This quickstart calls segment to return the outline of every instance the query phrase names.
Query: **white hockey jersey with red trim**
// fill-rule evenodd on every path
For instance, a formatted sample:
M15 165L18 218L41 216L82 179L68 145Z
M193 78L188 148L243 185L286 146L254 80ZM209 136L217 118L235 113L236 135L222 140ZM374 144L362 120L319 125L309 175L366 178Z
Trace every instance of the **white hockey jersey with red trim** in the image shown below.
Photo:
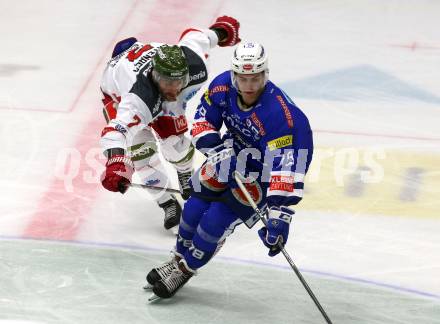
M171 135L179 135L187 130L185 111L187 103L201 87L208 77L206 62L210 49L216 46L218 41L216 33L211 30L204 30L188 29L183 34L178 44L182 49L186 57L189 66L190 82L182 91L174 102L165 101L161 96L156 85L151 78L151 70L152 58L162 43L155 43L145 44L138 42L134 43L131 47L109 61L104 71L101 83L101 90L107 99L111 98L118 105L116 118L112 119L103 130L101 136L101 145L104 151L116 147L126 149L134 135L141 129L151 127L155 129L159 137L165 138Z

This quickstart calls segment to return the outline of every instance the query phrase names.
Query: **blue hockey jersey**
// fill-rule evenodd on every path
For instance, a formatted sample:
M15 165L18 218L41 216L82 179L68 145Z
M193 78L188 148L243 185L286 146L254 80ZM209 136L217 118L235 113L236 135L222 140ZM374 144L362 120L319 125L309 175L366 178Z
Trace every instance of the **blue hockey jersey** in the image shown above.
M247 169L258 171L261 175L262 181L268 182L266 197L268 206L285 206L297 204L302 198L304 187L304 177L312 160L313 150L312 130L306 116L283 91L269 80L266 85L264 91L251 109L244 110L240 108L237 89L232 85L230 71L226 71L216 77L202 97L196 111L194 123L191 132L195 146L202 151L219 145L226 139L232 139L235 153L240 157L240 152L252 149L256 152L247 161ZM227 130L222 139L220 130L224 124Z

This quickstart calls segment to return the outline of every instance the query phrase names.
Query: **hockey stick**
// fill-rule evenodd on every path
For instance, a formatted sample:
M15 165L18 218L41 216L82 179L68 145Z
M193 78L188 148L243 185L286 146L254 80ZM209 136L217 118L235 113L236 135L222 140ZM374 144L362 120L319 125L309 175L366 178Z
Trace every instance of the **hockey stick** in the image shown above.
M168 188L164 187L160 187L151 185L143 184L132 183L128 185L131 187L139 188L156 190L160 191L164 191L172 193L176 193L181 194L181 191L176 189Z
M314 302L317 307L328 324L333 324L325 311L310 288L304 278L287 252L281 242L278 241L278 246L281 251L289 264ZM238 172L234 170L234 177L238 185L246 198L246 199L257 214L266 227L267 225L267 221L263 213L257 206L243 183L244 177Z

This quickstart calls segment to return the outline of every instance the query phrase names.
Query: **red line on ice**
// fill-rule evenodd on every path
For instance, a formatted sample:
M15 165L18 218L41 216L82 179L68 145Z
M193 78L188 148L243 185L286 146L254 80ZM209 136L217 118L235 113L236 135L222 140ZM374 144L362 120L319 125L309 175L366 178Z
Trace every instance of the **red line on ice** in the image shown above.
M85 169L82 162L77 178L73 180L74 193L67 192L63 181L54 179L42 197L24 232L24 237L66 240L74 240L82 224L88 217L100 190L104 190L100 184L88 184L81 178ZM145 33L136 34L140 40L147 41L177 42L181 31L191 26L191 12L197 12L197 8L202 7L203 1L193 1L187 4L177 0L170 0L166 1L157 1L146 18ZM75 146L80 152L83 158L89 149L97 145L99 138L100 130L105 124L99 108L100 102L97 102L95 107L91 107L90 119L86 124L81 135L77 138ZM138 5L142 1L136 0L127 14L114 38L97 64L94 70L81 89L69 110L70 113L74 110L82 96L89 87L92 79L100 72L99 68L101 64L108 56L121 31Z
M83 173L86 169L82 160L78 175L73 181L74 192L70 193L66 191L63 181L54 178L46 191L40 200L32 217L23 234L25 237L58 239L63 240L73 240L84 218L89 211L98 193L98 185L84 182L82 178ZM83 131L76 140L74 147L80 152L83 158L86 153L91 147L95 146L99 138L99 129L103 127L104 121L100 114L99 104L98 101L96 107L91 107L90 119L85 124ZM136 0L132 4L111 42L105 50L92 72L78 93L74 101L69 109L69 113L73 111L81 98L89 87L92 80L96 73L98 73L102 62L104 62L115 42L117 37L124 27L140 2L140 0ZM99 91L98 87L95 91Z

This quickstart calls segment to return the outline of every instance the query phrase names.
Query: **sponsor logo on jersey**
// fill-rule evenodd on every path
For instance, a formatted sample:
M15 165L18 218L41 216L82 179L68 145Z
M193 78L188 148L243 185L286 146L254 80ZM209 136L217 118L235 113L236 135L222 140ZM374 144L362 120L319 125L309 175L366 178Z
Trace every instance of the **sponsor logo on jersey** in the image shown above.
M294 190L294 178L293 176L289 176L273 175L270 180L270 184L269 191L280 191L293 192Z
M204 122L198 122L194 123L191 132L191 136L195 137L196 136L204 132L209 131L215 131L215 127L208 122L206 121L202 121Z
M160 183L160 179L152 179L148 180L144 183L147 185L155 185L159 183Z
M213 95L213 94L221 92L225 92L229 91L229 87L226 85L219 85L217 86L216 86L210 90L209 95Z
M118 63L121 58L127 54L127 52L135 51L141 47L139 43L135 43L130 47L116 56L111 59L108 63L111 67L114 67Z
M134 145L129 148L130 154L132 161L137 161L149 158L155 154L156 150L152 147L147 144L147 143L144 143L140 144Z
M115 127L116 130L121 133L126 133L127 131L125 127L119 124L116 124Z
M177 132L180 132L185 131L188 129L188 125L186 117L183 115L173 119L174 121L175 128Z
M189 78L190 83L192 81L196 81L200 79L202 79L206 77L206 72L203 70L198 73L194 75L191 75Z
M198 90L194 90L190 92L185 98L183 103L184 107L183 107L185 110L186 106L186 101L188 101L196 94Z
M287 120L288 126L289 128L293 128L294 124L292 116L289 109L282 96L281 95L277 95L276 97L278 101L279 101L284 112L285 116Z
M260 135L262 136L266 135L266 133L264 127L262 123L254 111L251 115L251 118L254 123L255 123L259 130Z
M231 132L232 135L234 139L236 139L237 140L233 143L240 148L241 151L244 147L248 148L253 147L251 143L246 142L243 138L236 133L235 132Z
M292 144L293 142L293 135L285 135L287 136L280 137L275 139L268 142L267 145L270 151L271 151L285 147L286 147Z
M158 113L161 107L162 102L163 101L159 98L152 110L152 116L155 117Z

